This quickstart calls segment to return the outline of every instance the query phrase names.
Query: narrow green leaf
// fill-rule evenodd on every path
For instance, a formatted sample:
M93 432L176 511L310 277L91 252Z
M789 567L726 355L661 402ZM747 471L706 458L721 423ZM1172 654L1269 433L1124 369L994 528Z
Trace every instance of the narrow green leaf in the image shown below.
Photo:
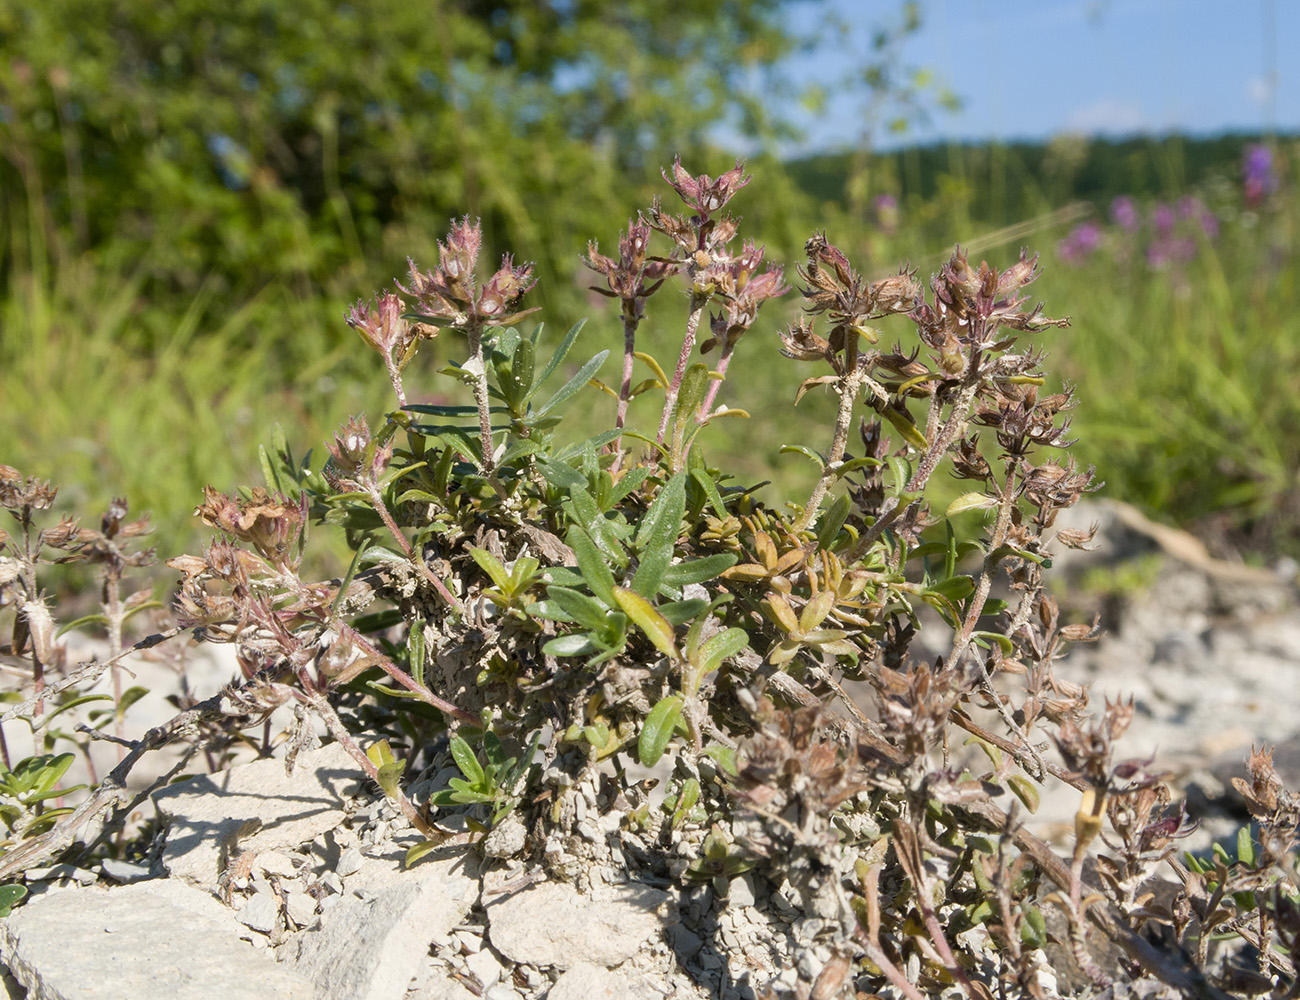
M489 576L496 587L506 591L510 583L510 574L496 557L486 549L471 547L469 551L473 559Z
M951 517L970 510L983 509L988 509L996 507L998 500L979 491L962 494L953 500L946 509L945 516Z
M417 843L408 849L404 859L403 868L410 868L422 858L438 848L440 843L434 840L425 840Z
M1015 774L1008 777L1007 781L1012 791L1017 797L1024 804L1031 814L1037 812L1040 802L1040 795L1037 786L1029 779L1023 775Z
M825 461L821 456L811 449L802 445L787 445L780 446L779 453L796 453L801 454L808 458L816 464L820 470L825 468Z
M713 477L703 468L692 468L691 473L692 478L701 488L718 517L725 518L727 513L724 500Z
M641 628L660 652L673 659L680 658L675 646L673 628L646 599L639 594L626 588L614 587L614 597L631 620Z
M637 545L640 550L640 563L632 582L632 589L649 600L656 594L673 557L685 509L685 491L686 475L679 473L671 478L663 487L643 518L637 534Z
M123 692L115 708L116 718L120 720L131 706L149 693L147 688L137 685L133 685Z
M833 591L822 590L804 606L799 618L799 631L806 634L817 628L834 607L836 600L836 595Z
M553 602L566 614L588 629L599 630L606 625L607 608L594 598L569 588L554 586L548 588L548 601ZM611 585L611 596L616 596Z
M450 738L450 749L453 757L458 767L472 785L481 787L484 783L485 775L472 748L461 736L455 735Z
M663 585L679 588L688 584L701 583L715 578L735 564L739 559L734 553L721 553L671 565L665 571L663 578Z
M580 368L578 372L555 393L536 413L536 418L542 418L576 393L589 382L592 377L608 357L610 352L606 350L599 353Z
M661 615L672 625L680 625L695 618L708 607L708 602L703 599L696 598L677 601L671 601L656 606Z
M571 327L552 355L542 374L533 384L532 388L526 397L525 402L531 399L545 382L551 377L565 359L572 348L586 322L585 318L580 320Z
M749 643L749 635L740 628L732 627L707 639L700 648L697 667L702 677L719 667L722 661L744 649Z
M581 655L596 652L599 648L587 634L573 634L561 636L550 640L543 645L543 652L548 655L560 658Z
M983 640L982 644L986 645L991 642L997 644L1005 655L1011 655L1014 651L1014 644L1010 638L1000 633L987 631L975 631L972 637L978 641Z
M671 695L658 702L646 716L638 742L638 758L644 767L652 767L661 759L672 737L682 713L683 701L681 695Z
M604 602L606 606L612 608L616 603L613 591L614 585L614 577L597 545L583 528L576 527L567 534L567 542L574 551L583 580L594 595Z
M846 520L851 507L851 501L848 494L841 494L831 506L825 512L819 520L817 531L817 545L819 550L830 550L835 539Z

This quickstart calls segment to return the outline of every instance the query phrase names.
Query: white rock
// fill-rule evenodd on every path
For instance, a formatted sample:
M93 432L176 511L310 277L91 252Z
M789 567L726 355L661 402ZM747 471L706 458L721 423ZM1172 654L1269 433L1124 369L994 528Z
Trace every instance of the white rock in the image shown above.
M151 878L153 874L150 866L146 865L112 859L105 859L100 865L101 872L107 877L121 883L128 883L140 881Z
M669 898L667 893L643 885L629 885L612 891L609 898L597 901L584 897L566 884L547 883L505 896L486 905L490 940L497 950L512 961L566 969L584 963L611 968L636 954L645 943L657 935L668 921L659 912Z
M398 848L384 858L363 858L361 867L349 882L354 892L360 889L366 898L345 897L329 911L320 928L309 931L282 949L281 958L316 984L318 996L332 1000L402 1000L427 953L430 942L436 934L448 935L471 908L477 891L477 874L469 854L423 861L408 871L399 869L404 849Z
M547 1000L662 1000L662 994L643 980L635 980L617 971L610 971L595 965L581 963L563 973L547 995Z
M316 919L317 901L306 891L297 890L286 893L286 914L296 927L307 927Z
M490 950L484 949L465 957L465 965L478 981L484 990L488 990L501 980L503 969Z
M730 879L728 887L727 904L728 909L755 906L756 896L752 875L747 874L740 877Z
M438 974L423 982L406 996L405 1000L479 1000L476 996L458 981L444 974Z
M46 1000L112 1000L231 1000L236 997L256 997L260 1000L314 1000L308 981L238 939L241 929L228 909L207 894L171 880L153 880L129 886L68 891L32 900L0 923L0 957L31 997Z
M345 877L352 875L360 869L363 855L357 847L353 846L346 849L342 852L335 870L338 875Z
M161 860L167 872L203 888L216 886L222 861L238 851L290 850L343 822L345 800L362 776L359 768L342 748L334 744L299 756L293 777L286 776L283 760L261 760L166 787L154 793L153 798L168 827Z
M268 934L274 929L278 920L279 908L273 894L258 892L251 896L239 910L236 917L239 922L253 930Z

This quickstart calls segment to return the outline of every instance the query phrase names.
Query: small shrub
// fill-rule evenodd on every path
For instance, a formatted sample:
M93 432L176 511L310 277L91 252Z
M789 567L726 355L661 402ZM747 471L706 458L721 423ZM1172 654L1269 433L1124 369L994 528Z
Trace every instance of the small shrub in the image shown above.
M565 792L588 771L603 767L628 805L621 832L662 849L686 823L706 832L699 855L674 873L719 889L747 869L815 888L830 919L833 960L810 992L829 998L854 969L859 986L915 997L951 986L981 999L996 989L1039 994L1049 908L1060 912L1070 952L1098 988L1145 978L1207 996L1245 981L1213 941L1227 934L1253 947L1258 976L1284 991L1294 987L1296 800L1280 787L1266 752L1253 756L1247 796L1261 832L1232 858L1184 867L1174 853L1192 827L1149 761L1115 759L1133 705L1113 702L1091 716L1087 691L1054 673L1064 647L1093 637L1096 626L1063 624L1044 580L1055 546L1083 547L1092 532L1056 529L1056 515L1099 484L1068 457L1070 394L1045 392L1041 352L1019 348L1016 335L1061 326L1023 298L1038 269L1025 254L1002 271L955 252L925 289L910 270L868 283L823 233L810 237L798 278L808 315L781 336L781 354L812 369L794 395L829 391L839 402L823 451L803 441L785 447L818 465L813 492L772 506L705 457L711 424L746 417L724 401L734 355L767 301L790 290L726 209L749 180L739 165L717 178L690 175L678 162L665 177L689 211L673 215L657 200L619 235L616 257L587 247L596 290L621 303L624 347L617 388L598 381L611 351L580 351L590 336L577 324L551 350L542 324L523 332L533 271L506 258L487 275L477 222L455 222L430 271L412 262L406 279L346 319L382 360L399 405L376 429L358 416L338 430L322 469L295 457L281 436L264 455L265 485L228 496L210 488L197 513L222 535L200 556L179 557L178 623L209 641L237 643L246 679L211 706L212 718L246 723L285 703L301 706L288 756L310 739L315 714L424 836L410 860L454 838L476 843L509 817L523 821L525 853L574 823ZM1017 819L1038 806L1041 785L1064 781L1080 792L1074 851L1062 861ZM409 366L427 339L463 339L464 357L440 373L464 386L464 403L409 403ZM649 298L673 286L685 291L682 348L667 364L636 349ZM355 557L341 579L305 580L300 571L311 525L341 528ZM444 738L461 776L418 807L402 787L409 761ZM672 770L668 799L651 809L627 775L630 761ZM1164 864L1181 878L1172 903L1156 904L1145 883ZM1101 933L1125 953L1119 970L1099 968L1086 945ZM940 514L929 505L941 469L967 486ZM845 679L867 681L876 702L868 715L844 693ZM915 655L920 632L942 634L943 656ZM983 753L984 767L953 755L956 737ZM640 425L636 397L654 398L658 417ZM452 834L445 811L467 812L467 832ZM705 320L704 355L717 351L715 368L693 359ZM1147 932L1159 926L1177 947L1153 946ZM614 398L612 420L601 426L602 390ZM1084 875L1089 849L1098 849L1097 877Z

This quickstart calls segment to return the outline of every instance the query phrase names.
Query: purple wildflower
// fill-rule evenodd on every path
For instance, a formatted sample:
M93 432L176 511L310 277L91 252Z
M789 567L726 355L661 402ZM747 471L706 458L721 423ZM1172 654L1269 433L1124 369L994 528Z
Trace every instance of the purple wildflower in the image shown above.
M872 204L875 214L878 227L887 235L891 235L898 230L900 215L898 201L892 194L884 193L874 197Z
M1110 217L1113 222L1126 232L1135 233L1140 227L1140 217L1137 202L1130 196L1122 195L1116 197L1112 202L1110 208Z
M1247 203L1255 206L1278 189L1278 180L1274 169L1273 152L1264 144L1252 144L1246 148L1243 164L1244 191Z
M1075 227L1066 238L1058 244L1057 251L1062 260L1073 265L1081 265L1100 248L1102 237L1102 230L1099 224L1094 221L1087 221Z
M1169 206L1161 202L1156 204L1151 211L1151 224L1158 237L1164 238L1171 235L1176 223L1176 216L1174 210Z

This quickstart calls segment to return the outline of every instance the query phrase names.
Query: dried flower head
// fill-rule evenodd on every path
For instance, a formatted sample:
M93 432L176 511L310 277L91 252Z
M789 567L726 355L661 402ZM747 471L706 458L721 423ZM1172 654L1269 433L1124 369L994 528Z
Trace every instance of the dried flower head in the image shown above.
M272 498L263 487L253 488L248 499L230 497L209 486L205 486L205 501L195 509L195 514L211 526L250 544L266 558L277 564L284 563L292 546L300 536L304 517L303 508L282 496Z

